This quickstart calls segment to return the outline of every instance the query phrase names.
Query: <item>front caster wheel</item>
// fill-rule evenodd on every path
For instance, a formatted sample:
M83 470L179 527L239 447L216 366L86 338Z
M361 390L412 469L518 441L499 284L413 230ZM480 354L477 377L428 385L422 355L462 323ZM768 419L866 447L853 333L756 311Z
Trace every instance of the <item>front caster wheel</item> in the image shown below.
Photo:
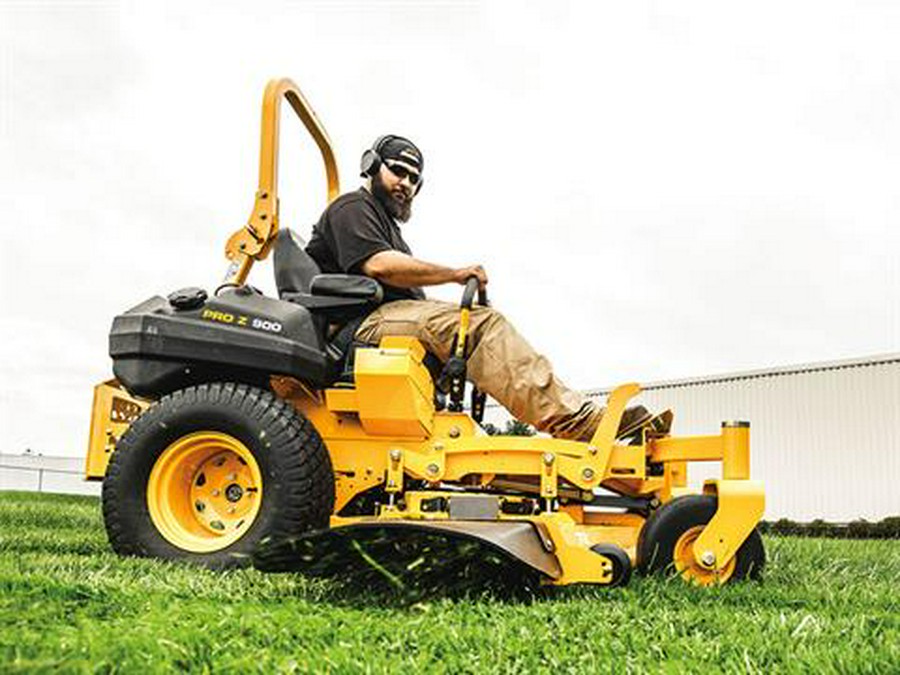
M757 529L753 530L738 550L735 556L721 569L710 570L698 565L694 557L694 543L717 510L717 498L711 495L690 495L674 499L660 508L648 519L640 534L637 553L639 571L644 574L677 574L687 582L707 586L748 578L760 579L765 563L765 553L761 537Z

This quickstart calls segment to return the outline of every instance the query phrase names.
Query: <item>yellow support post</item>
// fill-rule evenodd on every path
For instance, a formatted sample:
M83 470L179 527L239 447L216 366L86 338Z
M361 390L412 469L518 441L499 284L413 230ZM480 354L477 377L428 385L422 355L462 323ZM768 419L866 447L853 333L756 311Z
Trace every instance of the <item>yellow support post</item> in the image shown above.
M750 465L749 440L750 426L749 422L741 421L732 422L723 422L722 427L723 446L722 469L722 475L724 479L729 480L750 479Z

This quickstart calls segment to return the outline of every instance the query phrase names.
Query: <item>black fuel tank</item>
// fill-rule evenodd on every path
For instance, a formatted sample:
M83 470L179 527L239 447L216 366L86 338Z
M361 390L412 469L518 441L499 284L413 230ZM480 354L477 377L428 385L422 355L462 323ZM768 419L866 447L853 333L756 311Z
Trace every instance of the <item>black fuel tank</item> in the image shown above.
M169 300L156 295L114 319L109 338L109 347L116 377L134 395L157 396L182 386L204 381L229 379L264 384L270 374L285 374L305 380L316 386L328 385L335 367L326 350L322 332L308 310L295 304L264 296L247 287L225 290L211 299L198 289L185 289L172 294Z

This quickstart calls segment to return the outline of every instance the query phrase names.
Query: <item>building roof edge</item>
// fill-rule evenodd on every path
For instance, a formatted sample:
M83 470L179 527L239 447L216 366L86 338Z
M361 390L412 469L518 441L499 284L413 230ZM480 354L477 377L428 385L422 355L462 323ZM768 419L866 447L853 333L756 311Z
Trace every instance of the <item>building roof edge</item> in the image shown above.
M734 381L783 376L844 369L866 367L895 363L900 363L900 352L845 359L774 367L744 371L670 380L666 380L642 384L641 389L645 391L716 384ZM614 387L596 389L585 390L584 393L589 396L607 395Z

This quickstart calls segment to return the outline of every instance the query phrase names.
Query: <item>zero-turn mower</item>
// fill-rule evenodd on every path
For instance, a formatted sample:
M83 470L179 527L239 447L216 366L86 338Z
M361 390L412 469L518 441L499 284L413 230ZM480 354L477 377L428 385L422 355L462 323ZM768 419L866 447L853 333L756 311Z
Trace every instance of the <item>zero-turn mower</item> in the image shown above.
M290 80L272 80L264 91L259 185L249 222L229 239L225 250L230 263L224 282L210 295L196 287L149 299L115 318L108 340L115 378L95 387L86 475L102 481L103 518L111 545L120 554L184 560L219 568L254 563L265 569L309 569L318 572L315 541L346 540L367 564L382 565L365 551L373 533L400 543L430 536L477 543L548 584L623 584L635 566L643 572L672 571L703 586L760 575L765 555L757 525L765 509L762 484L749 478L749 423L725 422L717 435L673 438L648 425L626 443L615 437L627 401L640 391L638 384L621 385L610 394L605 415L590 443L539 437L489 436L482 431L483 395L473 394L472 414L464 413L466 330L478 284L468 283L461 306L455 359L437 366L414 337L385 337L378 346L359 346L340 327L371 311L383 298L379 283L367 277L320 273L291 231L279 228L277 177L280 106L285 97L319 147L325 164L329 202L339 194L337 167L328 135L299 90ZM254 261L265 259L272 250L279 298L268 297L244 282ZM722 478L706 482L700 495L686 489L689 461L722 461ZM450 399L435 388L441 382Z

